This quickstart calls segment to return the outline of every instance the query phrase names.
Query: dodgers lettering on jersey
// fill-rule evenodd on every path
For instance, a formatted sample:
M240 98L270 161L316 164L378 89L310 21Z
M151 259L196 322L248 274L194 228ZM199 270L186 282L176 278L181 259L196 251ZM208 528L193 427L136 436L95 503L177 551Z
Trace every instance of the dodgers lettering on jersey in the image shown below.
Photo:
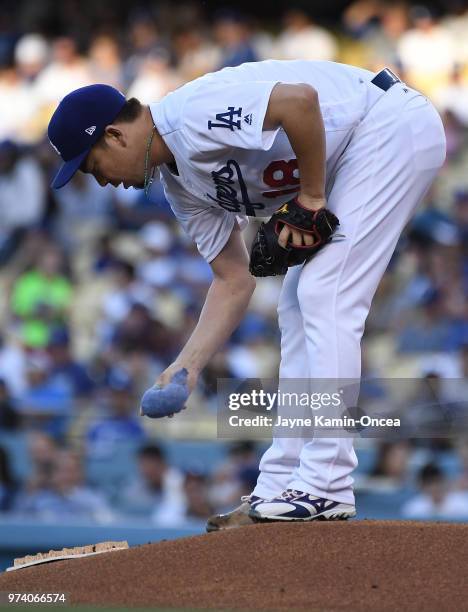
M163 165L160 170L166 196L178 220L196 243L201 254L209 261L217 256L225 244L237 220L243 227L246 216L268 217L286 201L299 192L300 180L295 154L283 129L263 130L263 124L272 90L277 83L309 83L318 91L326 138L327 181L332 182L335 165L351 136L354 128L366 112L368 84L373 75L368 71L329 62L293 61L271 61L252 63L206 75L181 87L150 107L156 127L175 157L178 175Z

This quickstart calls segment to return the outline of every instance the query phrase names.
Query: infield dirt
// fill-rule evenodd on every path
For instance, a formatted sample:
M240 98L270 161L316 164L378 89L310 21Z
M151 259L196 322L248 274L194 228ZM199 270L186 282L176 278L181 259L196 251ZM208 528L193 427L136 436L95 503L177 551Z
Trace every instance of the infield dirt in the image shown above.
M433 523L353 521L349 522L295 524L259 524L234 530L139 546L92 557L55 562L0 574L0 591L55 593L67 592L71 604L125 607L212 609L342 611L448 611L452 612L468 610L468 525Z

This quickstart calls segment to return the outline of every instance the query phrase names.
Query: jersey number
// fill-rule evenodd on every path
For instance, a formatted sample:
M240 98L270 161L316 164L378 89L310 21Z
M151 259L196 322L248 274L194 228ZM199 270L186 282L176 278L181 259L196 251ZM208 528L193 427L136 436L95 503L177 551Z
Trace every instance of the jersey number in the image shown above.
M298 192L300 181L298 171L298 166L297 159L292 159L287 161L281 160L271 162L264 171L263 176L263 180L266 185L275 189L263 192L263 197L268 198L274 198L285 195ZM279 189L287 186L295 186L287 189Z

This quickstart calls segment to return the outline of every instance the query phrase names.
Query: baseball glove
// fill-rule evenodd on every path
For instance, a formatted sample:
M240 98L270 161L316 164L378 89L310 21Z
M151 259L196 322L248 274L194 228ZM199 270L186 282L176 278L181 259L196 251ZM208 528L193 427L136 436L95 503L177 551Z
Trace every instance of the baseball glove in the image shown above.
M249 270L253 276L260 277L279 275L284 275L289 267L301 264L313 256L329 242L339 224L338 218L329 210L324 207L316 211L303 208L295 197L278 209L267 223L262 223L256 235L251 248ZM290 243L284 248L278 244L278 236L285 225L314 237L314 243L310 246L296 246Z

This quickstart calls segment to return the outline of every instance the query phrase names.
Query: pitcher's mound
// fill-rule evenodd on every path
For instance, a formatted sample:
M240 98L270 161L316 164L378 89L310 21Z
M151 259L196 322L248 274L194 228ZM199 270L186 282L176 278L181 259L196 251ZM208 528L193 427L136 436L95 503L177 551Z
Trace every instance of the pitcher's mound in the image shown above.
M0 575L0 591L16 592L67 593L71 604L108 604L122 607L244 609L339 611L430 610L439 611L468 610L468 525L426 523L357 521L351 522L292 524L260 524L229 531L146 545L87 558L59 561Z

